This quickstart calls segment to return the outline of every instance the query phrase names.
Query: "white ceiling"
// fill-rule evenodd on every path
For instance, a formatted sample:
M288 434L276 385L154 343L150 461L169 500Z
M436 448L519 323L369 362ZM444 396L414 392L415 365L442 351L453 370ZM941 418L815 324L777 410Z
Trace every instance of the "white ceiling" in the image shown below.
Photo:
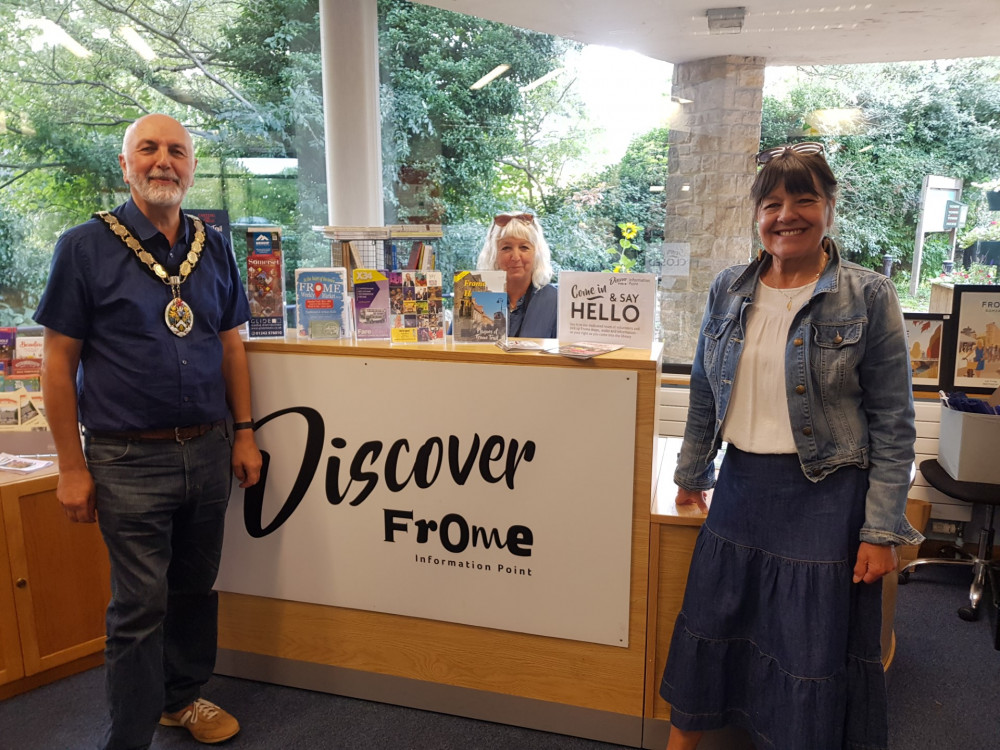
M725 55L763 56L770 65L856 63L994 56L1000 54L1000 0L878 0L859 2L776 0L748 1L743 31L738 34L708 34L705 12L708 8L730 7L730 2L706 0L419 0L426 4L568 38L576 41L632 50L654 58L674 63Z

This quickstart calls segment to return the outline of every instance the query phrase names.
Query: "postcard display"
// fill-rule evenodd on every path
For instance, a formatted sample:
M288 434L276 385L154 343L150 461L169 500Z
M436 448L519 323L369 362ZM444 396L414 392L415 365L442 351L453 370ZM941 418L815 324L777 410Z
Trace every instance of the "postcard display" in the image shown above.
M281 228L254 226L247 229L247 289L251 315L249 323L249 338L283 338L285 333L284 326L284 269L281 242Z
M390 301L389 280L386 270L354 269L353 274L355 321L355 334L358 340L373 339L390 339Z
M50 442L40 384L43 347L43 338L39 336L18 335L15 327L0 328L0 450L32 452L40 450ZM39 439L31 439L32 434Z
M405 270L388 272L388 281L390 312L390 340L394 343L413 343L442 341L445 335L442 286L442 275L440 271Z

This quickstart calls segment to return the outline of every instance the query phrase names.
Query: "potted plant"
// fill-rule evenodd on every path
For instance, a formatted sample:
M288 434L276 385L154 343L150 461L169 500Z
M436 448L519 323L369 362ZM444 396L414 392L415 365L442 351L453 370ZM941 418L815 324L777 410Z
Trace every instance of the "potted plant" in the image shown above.
M982 183L972 183L973 186L979 188L983 191L987 201L989 211L1000 211L1000 179L995 179L988 182Z
M980 261L988 257L996 257L1000 250L1000 222L992 221L987 224L975 226L963 232L958 238L958 247L965 250L973 247L971 262Z

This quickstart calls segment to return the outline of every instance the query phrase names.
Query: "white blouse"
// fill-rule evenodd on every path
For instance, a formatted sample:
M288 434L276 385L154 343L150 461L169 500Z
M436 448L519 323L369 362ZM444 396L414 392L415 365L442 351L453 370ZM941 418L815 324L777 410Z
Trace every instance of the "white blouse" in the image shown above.
M746 330L743 351L737 368L730 402L722 428L722 439L743 451L762 454L792 454L797 452L791 429L786 390L785 355L788 331L797 312L812 295L816 282L792 289L775 289L759 281L754 302L747 310Z

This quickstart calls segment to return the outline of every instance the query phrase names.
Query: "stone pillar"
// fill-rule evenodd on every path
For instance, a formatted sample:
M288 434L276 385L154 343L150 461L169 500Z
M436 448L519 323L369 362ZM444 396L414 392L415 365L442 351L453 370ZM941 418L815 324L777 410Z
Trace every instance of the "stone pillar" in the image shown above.
M732 264L746 262L752 253L754 228L752 205L749 192L757 170L753 159L760 142L765 58L725 56L674 65L672 94L679 103L679 111L670 124L666 197L665 243L681 243L680 256L684 256L684 244L691 246L687 276L670 276L666 266L660 287L660 318L663 335L665 362L688 363L692 362L710 284L719 271Z

